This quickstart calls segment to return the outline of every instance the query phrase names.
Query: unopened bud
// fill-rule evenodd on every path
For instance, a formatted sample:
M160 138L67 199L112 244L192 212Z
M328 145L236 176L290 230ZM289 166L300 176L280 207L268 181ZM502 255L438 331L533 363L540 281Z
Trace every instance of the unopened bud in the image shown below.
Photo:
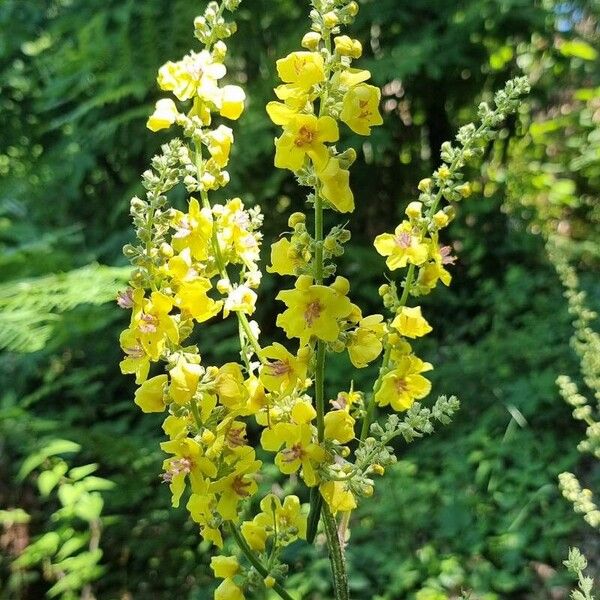
M266 588L269 589L273 588L276 582L276 580L270 575L268 575L268 576L264 578L264 583Z
M432 189L432 182L431 178L425 178L420 181L418 185L418 190L424 193L430 193Z
M380 296L383 296L389 293L391 288L389 284L384 284L379 287L378 292Z
M160 247L160 253L166 258L171 258L174 254L174 252L172 246L166 242L163 242Z
M313 51L317 49L321 40L321 35L316 32L308 32L303 37L301 42L301 46L311 51Z
M354 17L358 14L359 8L357 2L353 1L347 5L346 10L349 15L353 17Z
M439 229L443 228L447 226L450 220L447 214L440 210L433 215L433 221L436 227Z
M455 188L458 193L464 198L468 198L472 193L472 188L471 183L467 182L461 185L460 185Z
M381 465L376 463L371 466L371 468L372 472L378 475L383 476L385 472L385 468Z
M414 201L409 203L405 211L405 213L409 218L414 219L420 218L422 209L422 202Z
M323 22L324 26L328 29L332 29L334 27L339 24L339 19L337 15L334 11L330 11L323 15Z
M305 214L300 212L296 212L292 214L291 214L288 220L288 226L294 228L299 224L305 222L306 218Z

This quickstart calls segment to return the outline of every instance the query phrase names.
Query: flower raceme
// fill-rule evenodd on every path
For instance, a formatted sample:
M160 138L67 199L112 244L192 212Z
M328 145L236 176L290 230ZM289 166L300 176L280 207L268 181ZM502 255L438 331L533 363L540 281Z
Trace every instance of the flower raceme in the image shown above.
M323 212L352 213L356 203L351 187L351 167L358 154L352 147L342 148L347 135L369 136L372 128L382 124L379 89L368 83L370 72L351 66L362 55L362 45L340 31L355 18L359 5L348 0L312 0L311 29L302 39L302 48L277 61L277 73L281 81L265 110L281 131L275 142L274 166L292 172L300 185L307 187L314 217L298 212L289 216L289 232L272 245L269 272L296 279L275 296L284 305L275 322L290 343L261 345L259 325L252 319L259 299L262 212L258 207L247 208L240 197L212 203L211 192L226 186L234 133L229 125L244 113L245 92L239 86L226 83L226 40L237 28L225 16L236 9L241 0L212 1L194 23L196 36L204 47L158 69L158 86L170 96L160 99L146 126L153 132L179 127L182 135L165 144L143 176L146 198L132 198L131 209L138 242L123 249L134 265L129 289L119 295L118 305L131 311L131 320L120 338L123 372L135 375L138 388L133 399L143 412L164 413L163 480L169 487L174 508L183 502L204 539L221 548L228 532L254 569L232 555L215 556L210 563L216 577L222 579L214 594L217 600L241 600L246 589L272 589L283 598L290 598L282 585L284 547L299 540L312 541L321 513L335 572L339 574L340 539L335 532L335 514L349 512L374 492L373 475L381 475L394 458L386 444L396 433L377 435L375 406L404 412L430 393L431 385L425 375L433 366L416 356L410 344L432 331L419 305L408 306L411 299L431 292L439 282L450 285L451 250L439 242L440 232L451 222L455 208L439 204L466 198L471 192L459 171L469 157L476 155L502 117L516 107L516 97L525 90L525 83L509 85L496 100L496 109L480 106L481 128L461 128L458 147L444 144L440 169L419 184L420 198L409 204L396 231L379 235L373 243L391 271L405 270L403 282L382 285L380 291L387 314L365 314L351 299L350 281L336 273L335 259L342 254L351 234L342 224L324 232ZM240 345L240 360L218 365L206 364L191 337L196 327L213 319L236 319ZM378 375L370 392L351 389L335 393L327 411L325 369L328 354L346 352L351 365L361 370L382 356ZM271 493L264 485L263 460L272 460L283 476L293 475L298 494ZM168 193L180 182L189 194L186 209L168 206ZM342 587L336 584L336 598L347 598ZM310 510L299 500L307 496L310 487ZM250 511L257 502L261 509L252 518ZM259 450L248 440L260 439Z

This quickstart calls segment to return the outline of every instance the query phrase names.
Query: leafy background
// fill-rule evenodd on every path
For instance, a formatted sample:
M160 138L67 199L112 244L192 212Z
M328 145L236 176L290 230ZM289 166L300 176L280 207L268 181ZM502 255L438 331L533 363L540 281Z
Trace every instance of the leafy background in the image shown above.
M361 150L352 175L358 208L350 220L354 243L339 269L353 281L354 296L366 309L380 310L377 288L382 281L382 261L372 252L371 241L401 215L420 178L433 171L440 144L474 115L476 104L511 76L525 72L535 84L528 104L489 150L474 197L461 206L449 234L459 258L452 286L427 299L426 310L436 336L420 345L420 353L435 364L434 392L459 394L463 407L454 425L399 452L401 459L353 519L349 554L353 598L426 600L459 598L463 589L479 600L566 598L568 583L561 565L570 544L582 544L597 571L600 549L557 491L557 473L569 468L597 488L600 474L575 452L582 433L559 398L554 383L559 373L578 373L568 342L572 330L561 286L544 248L545 235L557 231L569 238L572 257L593 303L599 304L600 72L598 61L600 4L596 0L565 2L522 0L369 0L364 0L354 31L365 47L364 64L384 91L385 123L369 140L348 136L345 141ZM210 552L183 513L169 508L168 490L160 484L159 420L135 410L132 382L119 373L118 334L126 319L110 300L128 276L120 248L131 239L127 200L140 190L139 176L168 134L152 135L143 125L158 96L155 74L162 62L182 56L192 44L191 22L205 4L186 0L3 0L0 5L0 470L0 593L8 599L69 598L130 599L211 598ZM227 192L264 207L267 243L285 228L286 216L304 201L292 177L272 168L274 128L263 111L274 86L274 60L296 48L307 23L305 1L245 0L239 12L239 33L230 41L229 79L247 87L248 111L238 124ZM304 599L330 598L324 547L290 549L291 585ZM204 331L206 361L225 361L235 352L227 326L215 322ZM273 291L280 281L265 278L258 317L266 337L275 336ZM348 387L348 363L338 359L328 367L329 393ZM365 369L354 382L358 388L374 375ZM67 539L80 540L79 546L63 549Z

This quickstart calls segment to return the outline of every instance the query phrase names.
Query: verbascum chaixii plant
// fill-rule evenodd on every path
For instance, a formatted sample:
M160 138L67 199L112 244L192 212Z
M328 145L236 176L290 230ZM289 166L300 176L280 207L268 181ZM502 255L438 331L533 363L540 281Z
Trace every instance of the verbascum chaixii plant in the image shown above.
M259 266L262 215L258 207L246 208L239 197L218 205L211 201L210 192L225 186L233 133L227 123L243 114L245 94L237 85L224 85L226 40L237 28L225 18L239 6L239 0L210 1L204 14L195 21L195 35L205 48L159 68L158 85L172 96L159 100L147 126L154 131L177 125L183 134L164 146L143 176L147 197L132 199L131 210L139 243L124 248L134 267L129 288L119 296L119 305L131 310L131 323L121 336L123 372L136 375L135 401L144 412L165 412L163 480L170 486L174 508L186 497L186 506L202 537L222 549L225 533L238 545L243 560L232 554L212 558L214 575L223 580L215 592L216 600L237 600L268 587L285 599L293 598L284 588L283 550L298 539L312 543L322 522L331 561L336 599L349 598L344 555L351 511L374 492L374 481L396 460L390 442L399 436L408 442L432 431L434 422L447 423L458 408L457 398L440 397L430 409L417 402L429 395L431 364L414 353L412 344L432 330L415 299L451 282L452 251L440 241L440 232L454 219L453 203L471 195L471 187L460 172L468 161L481 155L496 128L529 88L525 79L512 80L495 98L495 106L480 105L481 124L462 127L454 144L444 143L441 167L419 185L420 197L406 207L406 218L392 231L373 240L391 273L380 290L386 314L365 315L351 299L349 280L336 273L336 263L351 235L342 223L355 206L349 172L357 152L340 141L350 131L365 137L381 122L379 89L369 83L370 72L352 66L362 53L361 43L342 33L358 13L358 3L345 0L312 0L311 29L302 39L302 48L277 61L278 85L266 113L282 130L275 142L275 167L291 171L306 189L312 216L298 212L289 216L289 230L272 245L269 271L287 279L277 297L283 308L276 321L290 343L263 344L254 315L261 273ZM221 365L204 365L198 346L186 342L198 324L221 318L237 319L241 359ZM325 384L327 355L346 352L357 370L380 359L380 370L371 390L346 389L328 397ZM253 501L263 465L256 453L271 458L283 476L295 476L299 496L270 493ZM185 213L170 206L166 195L181 181L190 195ZM325 232L324 211L340 214L340 224ZM247 427L260 430L260 448L253 448L246 436ZM377 423L377 409L390 407L384 424ZM149 373L153 364L164 364L164 371Z
M584 383L595 399L590 402L570 376L564 375L558 376L557 383L561 396L573 408L573 418L586 424L585 439L580 442L577 450L600 459L600 334L591 327L598 315L588 307L587 294L582 290L577 273L568 261L570 241L555 234L548 242L547 247L550 258L555 267L565 289L565 293L573 319L574 333L571 339L571 345L579 358L581 374ZM581 514L586 522L597 531L600 530L600 508L590 488L583 487L575 475L569 472L564 472L559 475L559 485L563 495L572 504L576 513ZM583 574L587 567L587 559L576 547L569 550L569 557L564 563L577 580L578 588L571 593L572 600L593 600L594 579Z

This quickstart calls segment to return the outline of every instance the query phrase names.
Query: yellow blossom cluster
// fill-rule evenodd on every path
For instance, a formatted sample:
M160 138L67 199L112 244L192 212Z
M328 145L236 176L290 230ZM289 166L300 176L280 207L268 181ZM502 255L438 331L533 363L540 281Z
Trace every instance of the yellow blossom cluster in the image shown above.
M209 1L204 14L195 19L195 35L205 47L159 69L157 85L171 96L159 100L146 125L153 133L177 125L183 135L164 145L143 176L146 198L133 198L130 206L138 242L123 249L134 266L129 288L118 296L118 305L131 311L130 321L120 338L123 372L136 375L135 402L144 413L164 413L163 480L170 488L174 508L184 501L203 538L222 548L227 531L254 569L248 569L233 555L214 556L210 564L216 577L223 580L215 591L215 600L243 600L245 588L273 589L283 600L291 600L281 584L283 548L298 540L313 541L319 522L323 522L336 578L343 569L336 514L346 523L359 499L374 494L373 475L381 475L392 460L387 442L398 432L389 427L379 441L369 435L376 405L404 412L430 393L431 384L425 375L433 366L414 355L410 343L432 331L419 306L408 306L408 298L428 294L440 281L448 286L452 278L446 267L454 261L449 247L439 244L439 232L453 220L453 207L439 208L442 198L455 202L472 192L458 170L515 99L509 94L501 98L507 108L494 112L481 109L487 129L462 128L458 138L462 148L442 147L443 166L419 184L420 198L406 207L406 217L393 232L379 235L373 243L391 271L407 269L400 288L392 281L379 289L390 315L364 314L350 298L350 281L336 272L335 258L342 254L351 234L342 224L324 232L324 210L351 214L355 205L349 169L358 156L354 148L338 149L342 135L368 136L383 121L379 111L380 89L368 83L370 72L351 66L363 54L360 42L342 33L342 26L351 24L359 9L353 0L311 0L311 30L302 38L302 48L277 61L280 83L265 110L281 131L275 142L274 165L292 172L300 185L310 188L306 201L315 209L312 218L298 211L287 221L291 231L272 245L269 272L296 280L275 296L284 306L275 321L291 345L261 345L259 327L253 318L262 274L259 266L262 216L258 208L246 208L239 197L212 204L209 193L229 183L227 167L234 138L227 121L239 119L244 109L245 93L238 85L222 84L225 76L226 39L237 27L224 16L236 9L241 0ZM220 365L206 365L191 337L197 324L232 317L237 320L241 359ZM355 368L362 369L383 355L378 376L369 395L353 389L337 393L326 407L325 359L329 353L344 353ZM310 488L310 509L306 511L298 496L266 493L259 502L260 510L253 518L246 518L260 484L262 463L258 456L270 455L279 471ZM180 182L188 193L186 207L169 206L166 195ZM247 439L260 439L258 450Z

